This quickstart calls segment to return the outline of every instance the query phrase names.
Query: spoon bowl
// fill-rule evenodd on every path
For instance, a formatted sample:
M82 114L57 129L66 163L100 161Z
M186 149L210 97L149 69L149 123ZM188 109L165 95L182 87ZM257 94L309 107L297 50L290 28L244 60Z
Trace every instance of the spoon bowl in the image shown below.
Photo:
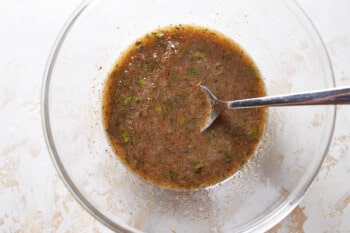
M261 107L284 106L316 105L344 104L350 104L350 87L342 87L316 91L293 94L265 97L245 99L240 100L228 101L224 101L220 100L212 93L208 87L201 85L201 87L205 92L208 96L210 101L210 116L207 120L203 127L201 128L201 132L203 132L209 128L214 122L223 110L229 109L252 108Z

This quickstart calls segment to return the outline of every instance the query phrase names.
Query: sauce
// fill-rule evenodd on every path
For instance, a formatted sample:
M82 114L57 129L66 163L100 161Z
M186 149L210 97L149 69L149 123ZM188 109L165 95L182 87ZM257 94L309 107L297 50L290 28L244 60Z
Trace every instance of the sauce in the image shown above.
M207 131L199 133L209 115L209 99L199 86L201 84L208 86L219 99L229 100L265 96L265 88L258 70L249 56L236 43L219 33L205 28L183 25L161 28L137 40L118 60L106 82L103 97L103 118L106 133L112 147L123 163L138 175L146 180L164 187L176 189L193 189L212 185L224 180L233 174L252 156L262 136L266 117L266 110L262 108L225 111Z

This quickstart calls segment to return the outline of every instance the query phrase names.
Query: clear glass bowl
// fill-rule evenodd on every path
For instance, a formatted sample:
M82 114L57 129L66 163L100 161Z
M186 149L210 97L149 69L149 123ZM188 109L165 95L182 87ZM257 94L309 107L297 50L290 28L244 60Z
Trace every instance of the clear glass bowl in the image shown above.
M282 107L269 109L267 125L262 142L252 159L238 172L226 181L212 187L189 191L177 191L164 189L148 183L137 177L123 166L109 146L103 128L101 116L101 99L104 82L115 61L126 48L139 37L159 27L177 24L191 24L215 29L230 37L244 48L258 65L264 79L268 95L284 94L332 87L334 83L331 66L321 39L310 21L296 3L290 0L268 0L174 1L135 1L98 0L83 2L68 21L58 38L49 60L43 85L43 125L48 147L57 170L73 195L82 206L96 218L113 230L123 232L226 232L265 231L285 217L296 206L312 183L327 151L334 127L335 106Z

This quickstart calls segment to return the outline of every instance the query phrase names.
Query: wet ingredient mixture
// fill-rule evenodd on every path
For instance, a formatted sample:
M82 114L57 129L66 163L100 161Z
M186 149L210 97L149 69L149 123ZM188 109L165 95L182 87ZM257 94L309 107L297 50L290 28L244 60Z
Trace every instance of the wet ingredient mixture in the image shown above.
M103 95L103 115L105 130L111 145L122 162L139 176L151 182L167 188L182 189L193 189L208 186L220 182L234 174L253 154L262 136L267 111L262 108L225 111L207 131L199 133L209 114L209 99L198 85L202 84L208 86L219 99L228 100L265 96L264 84L257 68L250 57L232 40L215 31L199 27L184 25L178 25L156 30L137 40L119 59L108 77Z

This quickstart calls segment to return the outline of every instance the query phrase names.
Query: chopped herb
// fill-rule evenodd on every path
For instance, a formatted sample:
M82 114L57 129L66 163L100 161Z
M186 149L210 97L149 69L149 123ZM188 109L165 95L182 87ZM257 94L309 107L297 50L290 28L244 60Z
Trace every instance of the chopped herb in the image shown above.
M130 95L126 95L124 98L124 104L127 105L131 102L132 97Z
M140 77L138 80L138 84L143 85L145 85L147 81L146 77Z
M187 70L187 74L196 74L197 73L197 69L195 67L191 67Z
M257 126L253 126L251 129L251 134L257 134L258 130Z
M136 99L134 99L136 103L144 103L145 101L145 99L144 98L136 97L134 98Z
M185 116L182 116L178 118L177 122L181 125L183 125L186 120Z
M129 133L126 131L125 130L122 134L122 138L124 143L127 143L128 142L130 138L129 137Z
M186 125L186 129L187 133L191 133L193 131L194 127L194 123L192 122L191 122Z
M204 165L203 163L196 161L192 161L192 166L197 174L198 173L202 170L202 169Z
M258 137L258 128L257 126L253 126L249 131L248 134L250 139L252 140L256 140Z
M135 46L139 46L143 43L140 41L136 41L135 44Z
M152 65L147 65L147 70L149 71L153 71L155 69L155 65L151 64Z
M203 52L197 51L194 53L194 57L199 58L204 58L205 54Z
M160 113L162 112L162 107L161 106L157 106L156 109L157 112Z

